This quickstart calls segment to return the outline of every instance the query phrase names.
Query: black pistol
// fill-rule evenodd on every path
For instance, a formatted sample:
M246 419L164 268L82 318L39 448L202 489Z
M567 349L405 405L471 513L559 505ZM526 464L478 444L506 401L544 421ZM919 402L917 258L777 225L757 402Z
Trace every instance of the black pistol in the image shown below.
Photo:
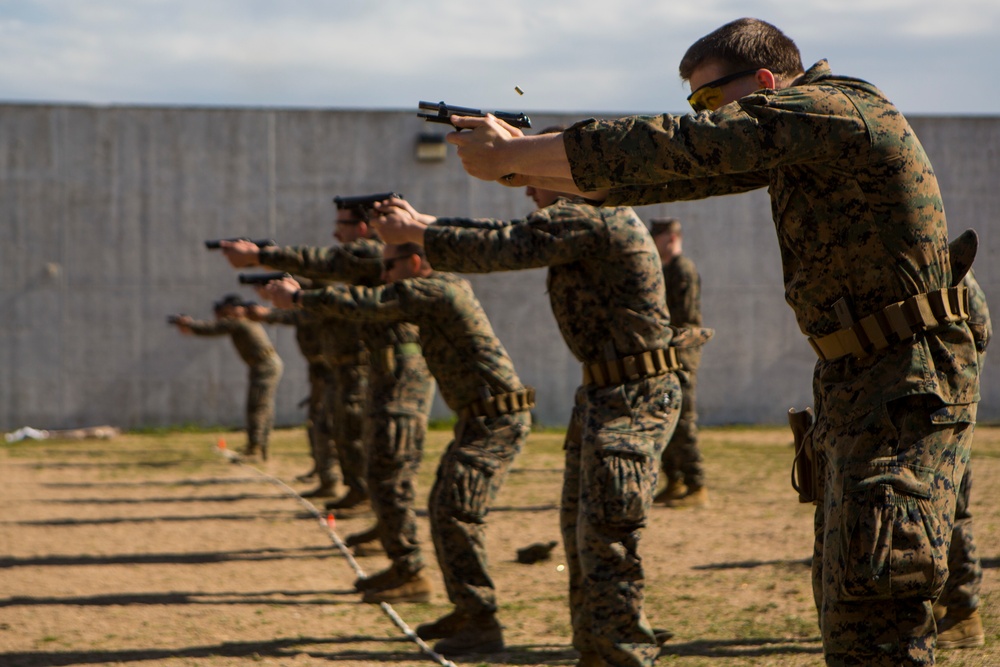
M403 195L393 192L354 196L337 196L332 199L338 209L357 209L368 210L373 208L374 204L391 198L397 198L402 199Z
M429 122L452 124L450 118L453 115L469 117L485 117L486 112L477 109L451 105L442 102L436 103L419 101L419 110L430 111L434 113L418 113L417 115ZM498 111L493 111L491 115L515 127L523 129L531 127L530 119L526 114Z
M291 277L291 274L284 272L262 272L258 273L240 273L238 277L239 283L245 285L265 285L273 281L280 280L287 277Z
M278 245L273 239L252 239L248 237L233 237L233 238L206 240L204 243L206 249L213 250L221 248L221 241L237 242L238 241L249 241L260 247L265 247Z

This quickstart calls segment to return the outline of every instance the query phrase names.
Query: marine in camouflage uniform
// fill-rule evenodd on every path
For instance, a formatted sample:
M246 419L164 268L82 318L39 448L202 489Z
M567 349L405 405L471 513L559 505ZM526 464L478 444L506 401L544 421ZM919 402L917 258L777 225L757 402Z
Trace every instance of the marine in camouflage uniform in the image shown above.
M258 315L255 309L250 310L251 319L264 323L294 326L296 341L301 353L307 359L309 388L307 419L307 433L313 465L312 470L301 477L303 481L314 476L318 477L319 485L313 491L304 493L302 497L318 497L330 495L339 481L339 471L334 467L338 459L333 439L330 416L327 407L327 393L332 381L332 370L322 352L323 320L300 310L267 309L262 307Z
M333 437L344 483L348 488L346 496L327 504L329 509L347 509L369 499L366 446L364 439L368 409L369 355L358 324L353 321L327 317L323 325L322 353L332 370L332 381L328 384L326 400ZM381 243L376 239L362 237L340 245L328 247L294 246L286 247L264 247L259 250L259 262L263 265L312 279L370 285L378 284L381 271ZM338 217L338 227L343 224L358 224L353 220L345 221Z
M248 444L242 453L246 455L260 454L263 459L268 459L268 437L273 425L275 393L283 371L283 364L262 326L245 318L241 298L230 295L216 305L217 320L213 321L186 320L183 325L192 333L199 336L230 336L239 355L249 368L249 377L246 407L246 416Z
M423 359L418 326L408 322L366 322L361 324L361 332L371 353L367 429L366 434L368 469L368 486L377 523L372 531L349 537L360 543L369 535L375 535L398 572L418 572L423 566L413 508L415 496L415 481L421 460L429 415L434 397L434 381ZM378 602L377 596L372 594L367 601Z
M453 438L441 460L430 496L429 514L435 550L450 601L456 605L450 616L460 630L473 627L477 632L455 643L456 636L444 637L434 649L446 654L477 650L493 650L503 647L501 628L495 618L497 606L494 586L488 570L484 536L486 515L530 429L531 391L523 386L505 349L497 338L468 281L451 274L433 272L415 245L408 251L404 245L399 255L387 256L385 278L389 284L376 287L337 287L299 293L298 301L306 310L373 323L412 322L419 327L424 360L436 379L445 403L458 414ZM369 602L397 599L414 600L429 598L430 584L421 571L423 566L411 508L407 518L413 529L403 531L409 538L408 551L394 558L393 568L358 582ZM403 397L411 414L418 412L417 401L430 400L426 395ZM407 462L414 472L421 452L413 451ZM412 446L422 445L422 439L410 439ZM412 488L412 474L405 476L406 484ZM412 490L405 496L412 501Z
M745 18L719 29L693 45L682 63L682 76L690 81L708 110L684 117L665 115L579 123L564 134L562 144L575 185L584 192L615 186L605 204L637 204L702 198L768 187L782 259L786 298L819 357L813 383L817 415L812 440L820 458L823 484L815 520L814 590L828 665L933 665L935 626L930 605L944 587L958 486L967 464L976 415L979 366L970 328L961 317L961 275L953 275L948 252L948 232L938 184L928 159L908 122L876 87L865 81L834 75L824 60L803 72L795 43L765 23ZM757 31L762 25L775 31L753 43L788 41L799 71L731 54L720 62L719 35Z
M701 345L677 348L677 356L684 372L679 374L682 386L682 402L678 424L662 456L661 463L667 485L655 499L671 506L703 506L708 503L702 454L698 446L698 434L696 400L697 377L701 359ZM694 262L680 251L681 223L673 218L651 220L650 230L661 256L667 304L673 326L677 328L702 327L701 303L701 281Z
M937 622L939 648L964 648L983 645L985 637L981 619L978 613L981 584L983 575L981 561L977 553L973 530L973 519L970 509L970 499L972 487L972 467L970 461L965 470L958 491L952 540L948 555L948 578L944 590L933 608ZM969 288L969 324L973 334L981 365L992 334L992 325L985 294L971 270L962 281Z
M529 188L528 193L540 208L522 221L480 220L441 218L421 232L429 261L455 271L472 273L549 267L547 284L553 315L570 350L583 365L584 384L578 388L565 442L565 473L559 518L569 571L569 598L574 644L588 664L650 665L660 651L644 610L644 569L638 546L656 485L661 454L676 424L681 400L680 386L671 364L669 316L665 303L663 277L657 251L643 222L628 208L599 208L560 197L558 193ZM376 225L382 235L391 234L390 228Z

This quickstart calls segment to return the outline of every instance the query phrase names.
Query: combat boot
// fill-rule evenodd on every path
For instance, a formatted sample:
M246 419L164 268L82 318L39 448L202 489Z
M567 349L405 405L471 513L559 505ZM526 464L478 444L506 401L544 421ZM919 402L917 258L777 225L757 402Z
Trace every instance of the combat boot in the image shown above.
M669 500L678 499L687 494L687 488L680 479L671 478L667 482L666 487L656 494L653 499L653 503L664 503Z
M345 495L338 499L326 503L325 508L328 510L336 510L355 509L362 505L366 505L370 507L370 502L368 497L364 492L352 487L348 491Z
M688 492L680 498L668 500L665 503L667 507L676 508L705 508L710 506L708 492L706 487L703 486L699 487L688 487Z
M355 590L359 592L364 592L394 586L404 578L405 573L400 572L394 564L392 566L370 576L357 578L354 583Z
M386 603L421 602L430 602L432 588L431 581L421 572L403 575L389 587L377 590L366 590L363 595L362 602L372 604Z
M256 445L252 445L248 443L237 452L240 460L251 462L256 461L259 459L267 459L261 455L261 449Z
M985 642L985 636L981 618L977 609L948 609L949 613L938 623L937 644L937 649L951 649L983 646Z
M295 477L295 481L300 482L308 482L313 480L317 475L318 471L315 465L307 472L302 474Z
M384 552L378 533L378 523L374 526L367 530L349 535L345 539L345 545L352 548L353 555L358 556L367 556L379 554Z
M334 486L332 482L328 483L321 483L315 488L309 491L303 492L301 495L302 498L313 498L332 497L334 494Z
M439 639L450 637L457 633L464 625L470 617L456 609L450 613L434 621L421 624L417 627L416 632L417 636L424 640Z
M446 656L473 653L490 653L503 650L504 646L502 628L494 613L485 614L469 617L463 622L456 633L448 637L443 638L434 645L435 652Z

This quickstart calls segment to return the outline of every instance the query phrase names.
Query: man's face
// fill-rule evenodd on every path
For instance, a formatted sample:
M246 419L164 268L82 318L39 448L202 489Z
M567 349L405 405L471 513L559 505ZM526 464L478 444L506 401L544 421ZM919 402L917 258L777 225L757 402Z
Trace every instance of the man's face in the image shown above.
M553 204L560 195L560 193L539 188L532 186L527 186L525 194L534 201L538 209L542 209Z
M383 266L382 281L385 283L391 283L413 277L417 275L417 271L414 267L413 254L404 253L400 253L399 246L389 244L384 247L383 256Z
M689 82L692 93L691 101L696 110L706 109L712 111L761 89L754 71L747 71L741 75L726 81L719 83L723 79L740 72L728 71L725 65L715 61L706 61L692 71Z
M333 237L342 244L347 244L355 241L364 236L367 232L367 223L360 221L354 211L347 209L338 209Z
M676 237L675 234L668 232L662 232L653 237L655 245L662 261L665 265L673 257L675 253L673 245Z

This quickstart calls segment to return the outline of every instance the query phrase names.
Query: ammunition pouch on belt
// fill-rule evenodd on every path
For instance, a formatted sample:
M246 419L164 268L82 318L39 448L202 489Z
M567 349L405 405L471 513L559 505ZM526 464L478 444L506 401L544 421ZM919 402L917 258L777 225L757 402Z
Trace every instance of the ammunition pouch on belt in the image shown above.
M907 340L918 334L944 325L969 319L969 298L967 286L960 285L914 296L886 307L877 312L862 318L850 326L823 337L809 337L809 342L820 359L828 361L851 354L860 359L888 347L895 342Z
M791 486L799 493L799 502L817 504L819 500L818 495L820 486L818 461L812 439L812 433L814 425L814 415L811 407L799 412L793 408L788 411L788 419L794 439L795 452L791 474Z
M394 373L397 366L397 359L403 357L421 356L422 352L421 344L414 342L407 342L381 348L373 353L371 357L371 364L374 370L380 373Z
M661 375L681 368L674 348L670 347L663 349L651 350L617 359L607 360L583 365L583 384L601 387L616 385L646 377Z
M494 395L487 398L475 401L458 410L459 419L464 420L485 416L492 418L502 415L532 409L535 405L535 390L530 386L517 391Z

